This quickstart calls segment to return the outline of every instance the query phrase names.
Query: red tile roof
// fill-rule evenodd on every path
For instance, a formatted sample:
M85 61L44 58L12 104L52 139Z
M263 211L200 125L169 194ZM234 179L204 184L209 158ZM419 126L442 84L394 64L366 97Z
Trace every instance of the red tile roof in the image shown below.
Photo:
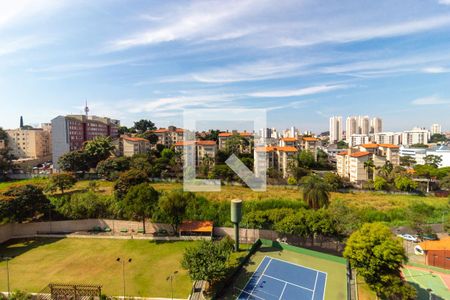
M369 144L362 144L359 146L363 147L367 149L373 149L378 148L379 145L375 143L371 143Z
M174 144L174 146L178 146L193 145L194 143L198 145L205 146L209 146L216 145L216 142L211 140L198 140L196 141L179 141Z
M256 147L255 150L257 152L271 152L275 151L288 152L298 152L298 149L294 147L290 146L282 146L284 147L278 146L268 146L264 147Z
M312 141L310 142L315 141L319 141L320 139L313 137L303 137L302 139L305 141Z
M419 244L422 249L425 250L449 250L450 248L450 237L445 237L441 239L434 241L426 241Z
M147 139L136 137L122 136L123 139L128 141L135 142L150 142Z
M287 142L293 142L298 141L298 139L296 138L285 137L287 138L283 138L280 140Z
M400 148L399 146L392 144L379 144L380 147L390 148L392 149L396 149Z
M249 137L254 135L253 134L249 132L239 132L235 133L231 132L222 132L217 136L222 137L229 137L235 134L238 135L245 137Z
M343 152L339 152L337 155L343 156L348 154L348 151L341 151Z
M357 158L367 156L372 154L369 152L362 151L360 152L355 152L350 154L351 157L353 157Z

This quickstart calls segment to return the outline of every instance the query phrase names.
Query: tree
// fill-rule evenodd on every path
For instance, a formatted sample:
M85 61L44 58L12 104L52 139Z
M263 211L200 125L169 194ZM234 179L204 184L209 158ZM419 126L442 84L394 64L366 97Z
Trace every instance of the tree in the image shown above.
M44 214L50 205L50 202L44 194L42 188L37 186L28 184L28 185L13 187L6 191L3 195L5 199L0 199L0 219L7 219L11 222L17 222L21 223L26 220L36 218L41 215Z
M314 156L312 152L307 150L303 150L302 152L301 150L297 157L298 166L307 169L311 169L315 164L315 160Z
M135 219L140 219L143 223L143 231L145 235L145 219L151 217L157 206L159 198L159 193L152 187L146 183L142 183L131 187L122 201L120 205L123 212L128 218Z
M14 156L11 154L10 154L8 149L6 148L2 149L0 149L0 179L1 179L6 176L5 175L13 166L13 162Z
M62 171L69 172L85 172L89 170L88 160L88 156L87 155L84 151L80 150L76 151L69 152L61 156L58 161L58 164Z
M443 134L435 133L437 134L433 134L430 138L430 143L448 142L446 141L448 141L447 137Z
M96 171L100 176L108 180L114 180L118 177L120 172L122 172L126 171L130 169L130 158L128 157L122 156L124 157L112 157L102 161L97 164Z
M403 265L407 260L407 256L400 240L394 237L389 228L381 223L366 223L360 229L355 231L348 239L343 255L349 260L351 264L358 272L373 291L380 297L384 299L415 299L414 291L402 280L401 273L401 269Z
M303 198L306 202L310 208L317 210L317 209L328 206L329 202L330 192L330 186L320 177L316 175L305 176L301 181L301 184L303 188Z
M174 190L167 193L162 196L159 202L159 208L161 212L165 215L166 219L172 226L175 233L178 233L178 227L182 222L185 216L187 207L189 203L196 200L195 194L188 192L184 192L181 190Z
M416 164L416 160L411 156L400 156L400 164L401 166L410 167Z
M344 187L344 183L342 178L338 175L332 172L328 172L324 174L323 178L326 183L330 186L330 190L335 191L336 191Z
M432 167L438 168L442 162L442 156L434 155L428 155L424 157L425 165L434 166Z
M403 191L410 192L417 189L418 188L418 184L409 177L405 175L399 175L401 176L397 176L394 180L395 185L397 189Z
M440 187L443 189L449 190L450 188L450 174L446 176L440 180Z
M154 133L151 131L147 131L139 135L143 138L146 139L151 143L149 144L155 145L158 141L158 136Z
M54 192L58 189L61 191L61 194L64 194L64 190L70 188L74 186L76 182L76 178L72 175L67 173L55 173L57 174L52 174L49 179L49 184L47 188L47 190Z
M99 162L104 160L111 156L112 151L114 150L114 146L112 145L112 141L110 137L99 136L91 140L86 142L84 146L84 150L87 156L89 166L95 168Z
M225 238L218 242L203 240L197 245L186 248L182 261L182 267L188 270L189 275L192 280L202 280L208 282L209 288L217 282L224 278L227 273L228 268L227 263L232 252L233 246L229 239Z
M387 181L388 180L392 173L394 169L394 168L393 164L389 161L386 161L384 165L380 168L378 173L379 175L384 177Z
M367 169L367 173L368 179L370 179L374 180L375 174L375 166L374 162L372 158L369 158L368 160L364 162L364 169Z
M342 140L337 143L337 148L340 149L346 149L348 148L348 144L344 141Z
M383 177L379 176L376 176L373 185L374 183L374 189L378 191L384 190L388 190L389 188L389 184L387 180Z
M412 148L421 148L425 149L428 148L428 145L421 143L416 143L418 144L414 144L409 147Z
M149 179L147 175L143 171L135 169L130 170L122 173L119 177L114 186L114 188L116 192L117 197L120 199L124 197L128 192L128 191L131 187L135 185L140 185L138 184L149 182Z
M311 232L308 222L308 211L303 209L294 214L287 215L286 217L275 223L274 227L277 232L285 235L287 234L291 235L295 235L304 238L310 236Z
M80 192L56 198L52 201L56 208L56 211L67 218L75 219L98 218L113 217L112 207L113 208L114 199L110 196L102 195L91 190L85 192Z
M156 129L155 124L149 120L142 119L134 123L134 129L141 133L143 133L147 131L154 130Z

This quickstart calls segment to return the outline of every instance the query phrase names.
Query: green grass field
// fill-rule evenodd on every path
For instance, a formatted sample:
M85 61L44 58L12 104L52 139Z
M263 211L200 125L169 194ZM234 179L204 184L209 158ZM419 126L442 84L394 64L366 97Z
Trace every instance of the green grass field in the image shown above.
M185 248L196 242L154 242L142 240L82 239L73 238L61 239L42 239L15 241L11 243L0 245L0 253L9 256L16 256L9 262L11 290L18 289L30 292L40 292L49 282L68 283L79 283L102 284L104 294L112 296L122 295L122 265L115 260L119 257L132 258L132 262L125 265L126 290L126 296L165 297L171 297L170 283L165 280L172 271L178 271L174 280L174 297L179 298L187 298L190 292L192 283L186 271L181 266L181 259ZM4 261L0 265L0 291L6 291L6 265Z
M232 285L226 291L222 299L235 299L246 284L265 256L272 257L301 265L307 267L322 271L327 273L327 278L325 296L325 300L346 299L346 268L345 264L308 255L298 253L288 250L281 250L277 248L266 246L262 246L251 258L249 262L239 274Z

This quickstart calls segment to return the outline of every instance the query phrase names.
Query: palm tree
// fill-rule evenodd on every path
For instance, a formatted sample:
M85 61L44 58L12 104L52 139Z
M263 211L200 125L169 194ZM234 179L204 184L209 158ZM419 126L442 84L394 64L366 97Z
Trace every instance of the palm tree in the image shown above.
M303 200L307 203L309 207L315 210L328 206L329 202L330 192L331 188L322 178L316 175L305 176L302 180L303 194Z
M374 162L372 158L368 158L370 159L365 162L364 163L364 169L368 168L367 169L368 179L371 178L373 180L374 180L375 174L374 169L375 171L375 166Z

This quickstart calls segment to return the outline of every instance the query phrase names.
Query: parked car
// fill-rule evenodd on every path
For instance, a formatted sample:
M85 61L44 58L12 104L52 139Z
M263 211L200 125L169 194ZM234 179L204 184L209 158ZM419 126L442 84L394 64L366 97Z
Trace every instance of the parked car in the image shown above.
M419 233L418 238L423 241L430 240L430 241L439 240L438 236L434 233L429 233L431 234L420 234Z
M405 240L410 241L415 243L419 242L419 239L417 237L410 234L399 234L396 236L403 238Z

